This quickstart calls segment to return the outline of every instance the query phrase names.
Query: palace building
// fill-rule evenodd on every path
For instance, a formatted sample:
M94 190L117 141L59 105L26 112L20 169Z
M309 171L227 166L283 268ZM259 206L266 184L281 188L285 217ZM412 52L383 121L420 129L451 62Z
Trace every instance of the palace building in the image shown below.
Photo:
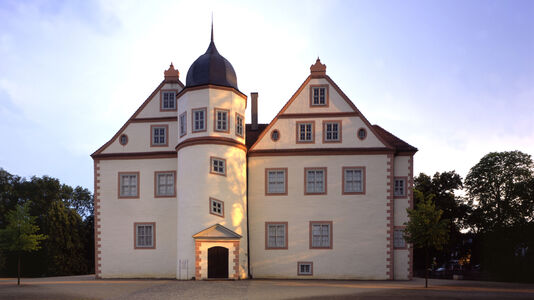
M172 63L164 73L164 79L111 139L91 155L94 161L95 203L95 254L97 278L174 278L183 280L217 278L242 279L250 278L407 280L412 277L412 246L403 240L403 224L408 220L406 210L413 206L413 157L417 149L377 125L371 124L349 98L326 73L326 66L318 59L310 68L310 73L269 124L258 124L258 93L251 93L251 123L244 124L248 97L239 90L236 73L229 61L220 55L214 43L213 34L208 49L189 68L184 85Z

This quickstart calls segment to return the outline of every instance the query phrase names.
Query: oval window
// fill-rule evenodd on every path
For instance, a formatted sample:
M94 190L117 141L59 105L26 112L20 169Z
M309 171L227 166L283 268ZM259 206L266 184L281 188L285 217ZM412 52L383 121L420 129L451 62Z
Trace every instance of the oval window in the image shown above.
M280 135L279 131L275 129L275 130L272 131L271 135L271 139L274 141L278 141L280 137Z
M126 134L122 134L119 139L119 143L124 146L125 145L128 143L128 136Z
M358 131L358 137L360 140L364 140L366 138L367 134L365 129L364 128L360 128Z

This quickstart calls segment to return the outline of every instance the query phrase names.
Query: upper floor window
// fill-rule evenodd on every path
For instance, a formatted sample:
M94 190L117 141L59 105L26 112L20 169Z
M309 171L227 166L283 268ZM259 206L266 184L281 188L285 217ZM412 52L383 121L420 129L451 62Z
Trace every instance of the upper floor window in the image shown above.
M394 248L406 248L406 243L404 237L404 230L402 229L394 229Z
M309 122L297 122L297 143L314 143L314 127L315 123L313 121Z
M210 165L211 165L210 169L210 173L227 176L226 175L226 160L222 158L212 157L210 159Z
M187 132L187 112L185 112L181 114L179 119L180 133L180 137L185 136Z
M238 113L236 111L235 131L237 136L243 137L244 135L244 117Z
M280 169L266 169L266 195L287 195L287 168L282 168Z
M394 196L397 197L405 197L406 195L406 179L402 177L395 177L394 180Z
M357 135L360 140L364 140L366 138L367 134L366 130L364 128L360 128L358 131Z
M124 146L128 143L128 136L126 134L122 134L119 138L119 143Z
M156 186L155 192L155 196L157 197L168 196L175 196L175 173L176 172L173 171L169 172L156 172L155 175L156 179L155 188Z
M310 221L310 248L315 249L332 249L332 221Z
M225 132L229 132L228 119L229 110L221 109L217 109L217 107L214 111L215 117L215 126L214 130L217 131Z
M151 125L151 146L167 146L168 125Z
M176 110L176 91L167 91L163 90L161 96L161 110Z
M305 168L305 194L326 194L326 168Z
M276 142L277 141L280 139L280 134L279 130L275 129L271 132L271 139Z
M192 114L193 115L192 120L193 124L192 125L192 131L195 132L206 131L206 108L200 108L196 109L192 109Z
M155 223L134 223L135 243L135 248L139 248L154 249L155 247Z
M365 194L365 167L343 167L343 194Z
M341 140L341 122L339 121L325 121L323 124L323 140L325 143L332 142L340 142Z
M210 213L221 217L224 217L224 202L216 199L214 198L210 198Z
M139 194L139 173L137 172L125 173L127 172L119 172L119 198L137 198Z
M287 249L287 242L288 234L287 236L288 228L288 222L266 222L266 249Z
M320 106L328 106L328 85L313 85L309 88L311 88L310 97L310 105L311 107Z

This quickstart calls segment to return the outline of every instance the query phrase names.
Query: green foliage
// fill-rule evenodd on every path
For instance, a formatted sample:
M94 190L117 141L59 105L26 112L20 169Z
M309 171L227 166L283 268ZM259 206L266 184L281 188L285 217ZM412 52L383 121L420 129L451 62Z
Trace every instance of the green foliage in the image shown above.
M474 230L478 232L489 232L501 228L510 228L531 222L534 215L534 164L530 155L517 151L509 152L493 152L486 155L469 171L465 181L470 208L465 217L465 223Z
M430 194L425 197L420 191L414 189L414 194L417 204L415 209L407 209L409 220L406 224L405 222L406 227L404 232L406 241L412 243L415 248L437 249L440 250L448 241L448 220L440 219L444 211L437 209L433 201L434 195Z
M15 209L10 211L7 216L7 224L6 228L0 230L0 247L4 250L14 252L30 252L40 249L40 242L46 238L46 236L42 234L37 234L39 227L34 224L36 218L29 215L29 203L25 203L24 205L17 205Z

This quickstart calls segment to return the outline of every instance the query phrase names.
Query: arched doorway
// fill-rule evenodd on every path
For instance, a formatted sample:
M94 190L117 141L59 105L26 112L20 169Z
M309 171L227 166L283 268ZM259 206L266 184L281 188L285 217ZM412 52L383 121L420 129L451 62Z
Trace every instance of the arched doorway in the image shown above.
M208 249L208 278L228 278L228 257L229 259L228 253L229 253L228 249L220 246L216 246Z

